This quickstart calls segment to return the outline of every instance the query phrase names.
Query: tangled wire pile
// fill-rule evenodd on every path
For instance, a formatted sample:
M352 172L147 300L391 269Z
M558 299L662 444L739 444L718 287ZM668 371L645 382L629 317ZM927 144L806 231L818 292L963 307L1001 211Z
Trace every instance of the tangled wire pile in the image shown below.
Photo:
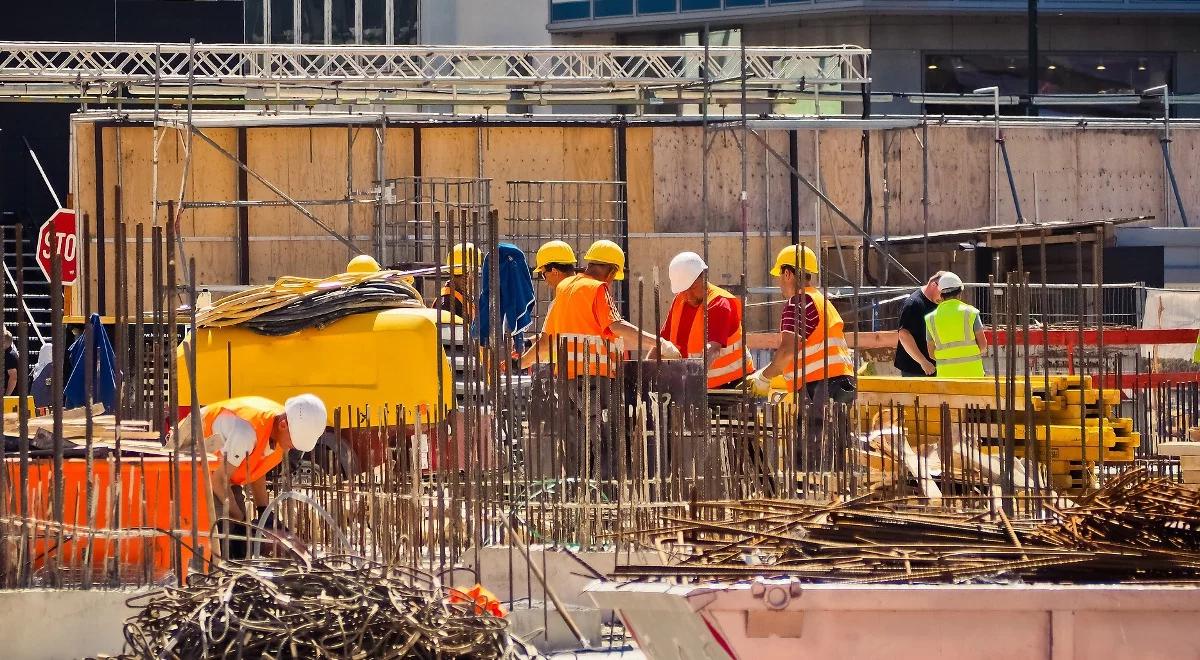
M322 327L349 315L398 308L419 308L424 306L418 293L411 285L408 275L394 271L384 271L376 273L345 273L321 280L293 277L281 278L272 285L252 288L222 299L197 314L198 327L242 326L262 334L280 337L311 327Z
M804 582L875 583L937 583L1019 581L1086 583L1151 582L1200 583L1200 495L1164 479L1149 479L1143 470L1135 470L1115 479L1068 510L1053 510L1049 520L1010 520L1002 515L910 506L906 500L875 502L864 499L821 506L788 501L754 500L692 504L689 518L664 518L664 524L637 534L641 541L669 554L673 560L668 566L617 566L613 576L626 579L689 578L695 580L788 576Z
M524 645L509 634L506 620L482 612L472 603L449 603L447 589L434 588L432 576L347 557L332 557L306 564L284 559L263 559L225 563L207 574L192 574L187 585L133 598L129 604L142 610L125 624L125 658L210 658L214 657L335 658L518 658L530 655Z

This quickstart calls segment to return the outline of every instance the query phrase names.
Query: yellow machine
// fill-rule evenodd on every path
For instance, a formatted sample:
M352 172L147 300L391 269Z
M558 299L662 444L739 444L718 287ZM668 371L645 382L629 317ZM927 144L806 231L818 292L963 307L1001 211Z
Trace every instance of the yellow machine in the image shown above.
M420 408L433 409L439 400L447 407L453 406L453 373L441 345L431 309L393 309L352 315L320 328L311 328L283 336L269 336L241 327L200 328L197 332L197 395L201 404L237 396L256 395L282 401L291 396L309 391L323 399L330 414L329 425L334 426L334 410L342 409L342 425L351 424L351 411L369 407L371 423L376 425L385 406L392 410L390 422L395 423L395 408L400 405L411 415ZM177 355L179 362L179 400L182 406L191 407L191 381L182 344ZM442 376L440 398L438 369L440 363Z

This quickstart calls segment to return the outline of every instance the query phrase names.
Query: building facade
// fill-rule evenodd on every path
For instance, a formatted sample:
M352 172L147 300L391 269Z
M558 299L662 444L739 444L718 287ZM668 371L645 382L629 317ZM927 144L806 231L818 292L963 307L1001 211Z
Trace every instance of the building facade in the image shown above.
M939 104L919 95L930 93L961 93L996 84L1004 95L1027 95L1029 83L1027 0L549 0L550 30L556 42L655 45L695 43L707 24L712 44L802 46L852 44L872 48L871 73L875 92L911 94L874 105L873 112L895 114L987 112L988 107ZM1040 95L1088 94L1128 96L1166 83L1173 94L1200 94L1200 2L1184 0L1041 0L1037 24L1039 51L1035 82ZM1162 114L1161 103L1125 99L1084 105L1039 105L1040 114L1154 116ZM1200 105L1177 104L1173 115L1200 116ZM1008 112L1025 112L1013 106Z

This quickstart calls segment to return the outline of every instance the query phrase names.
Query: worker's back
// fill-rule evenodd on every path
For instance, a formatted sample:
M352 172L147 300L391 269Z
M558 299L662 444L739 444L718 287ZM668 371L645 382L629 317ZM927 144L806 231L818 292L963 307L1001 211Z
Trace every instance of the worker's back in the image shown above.
M602 317L608 315L611 319L611 311L605 311L609 304L605 282L585 275L576 275L564 279L557 287L554 302L546 321L545 332L553 338L556 355L555 363L559 365L559 360L565 361L568 379L583 374L606 376L614 376L614 367L621 354L615 338ZM560 357L557 352L560 348L565 352Z
M974 329L979 318L979 310L961 300L950 298L942 301L935 310L926 316L926 329L932 344L933 356L936 363L936 376L942 378L976 378L985 376L980 348L977 344Z

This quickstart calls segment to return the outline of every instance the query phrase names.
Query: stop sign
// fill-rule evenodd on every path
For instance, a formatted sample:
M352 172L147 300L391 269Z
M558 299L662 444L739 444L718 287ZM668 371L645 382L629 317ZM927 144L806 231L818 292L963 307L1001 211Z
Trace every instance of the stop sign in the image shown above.
M52 266L52 257L57 253L61 258L61 272L63 285L70 285L76 283L78 271L78 243L75 211L67 209L58 209L40 228L38 238L37 261L47 280L51 280Z

